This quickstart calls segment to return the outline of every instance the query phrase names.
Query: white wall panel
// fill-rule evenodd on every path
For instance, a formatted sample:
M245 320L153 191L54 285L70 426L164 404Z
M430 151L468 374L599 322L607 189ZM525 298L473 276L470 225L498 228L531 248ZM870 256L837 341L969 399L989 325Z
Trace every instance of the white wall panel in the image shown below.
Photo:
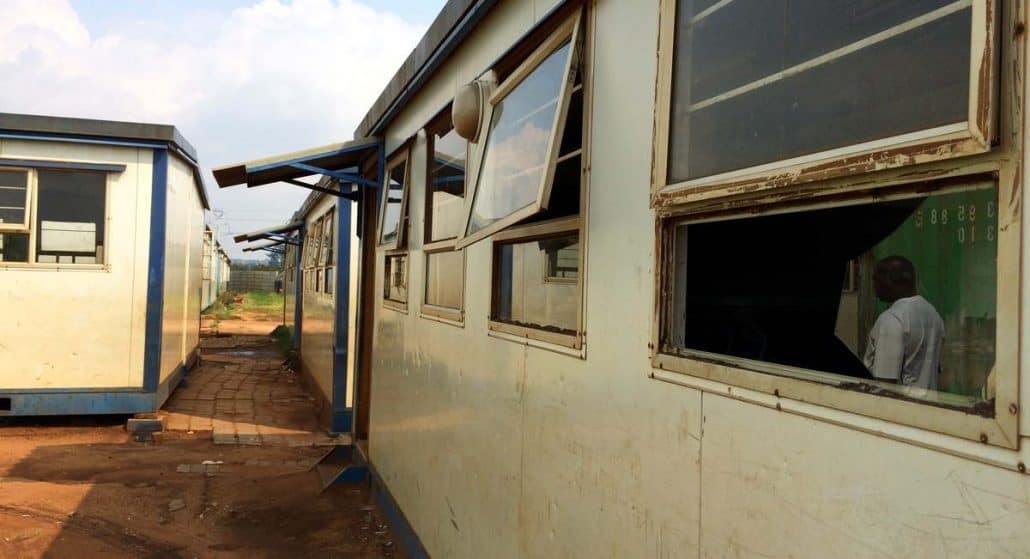
M0 308L5 319L0 326L0 387L13 389L26 388L90 388L140 386L142 382L150 196L152 157L149 149L21 140L0 140L0 157L118 164L127 165L124 172L110 174L108 191L107 256L108 270L0 267Z

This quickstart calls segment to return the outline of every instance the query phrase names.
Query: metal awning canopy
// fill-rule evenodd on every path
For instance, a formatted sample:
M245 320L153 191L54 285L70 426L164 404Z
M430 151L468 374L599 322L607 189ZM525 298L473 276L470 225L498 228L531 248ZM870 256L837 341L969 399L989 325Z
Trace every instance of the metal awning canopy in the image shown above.
M284 224L258 230L234 236L233 240L237 243L251 242L261 240L267 240L276 241L276 243L297 244L297 241L289 237L287 234L301 229L303 225L300 221L291 223Z
M336 179L341 183L351 183L369 187L377 187L376 183L360 176L360 164L368 158L378 155L383 145L379 138L369 137L282 154L244 163L229 165L213 169L213 175L221 188L244 184L251 187L281 182L285 182L306 188L312 188L316 186L297 180L302 177L318 174Z
M278 248L287 243L282 240L276 240L265 244L249 246L243 249L243 252L249 252L266 251L279 254L284 254L284 248Z

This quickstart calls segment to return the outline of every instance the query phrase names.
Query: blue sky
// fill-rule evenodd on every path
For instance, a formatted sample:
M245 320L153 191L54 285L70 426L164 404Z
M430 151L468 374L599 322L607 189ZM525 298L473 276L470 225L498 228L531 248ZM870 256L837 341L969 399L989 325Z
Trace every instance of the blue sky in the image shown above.
M0 90L0 107L9 112L175 124L198 150L202 166L208 168L350 139L357 123L446 2L440 0L4 0L5 16L0 19L0 75L8 76ZM288 185L219 190L208 174L208 191L215 211L208 217L231 256L250 258L231 242L231 235L286 221L308 192Z

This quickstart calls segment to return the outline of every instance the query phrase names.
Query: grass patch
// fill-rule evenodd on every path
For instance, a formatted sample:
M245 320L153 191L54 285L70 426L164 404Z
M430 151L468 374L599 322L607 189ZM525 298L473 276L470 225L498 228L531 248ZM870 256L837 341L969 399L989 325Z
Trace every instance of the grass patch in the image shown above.
M240 295L243 304L239 305L240 310L256 315L253 318L274 321L281 321L283 316L283 310L284 298L282 294L265 292L248 292Z
M272 333L278 350L285 356L289 355L293 348L293 331L291 327L280 325Z
M203 315L218 320L244 319L244 312L247 319L281 322L283 314L283 305L284 299L283 294L263 292L247 292L240 294L225 292L215 302Z

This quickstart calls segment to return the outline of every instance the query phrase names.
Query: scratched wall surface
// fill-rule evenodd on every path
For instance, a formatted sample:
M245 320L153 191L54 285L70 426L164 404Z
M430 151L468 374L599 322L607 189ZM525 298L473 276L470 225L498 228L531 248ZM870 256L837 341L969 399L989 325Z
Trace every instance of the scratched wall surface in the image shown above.
M487 240L467 248L465 325L460 327L419 317L425 273L420 234L424 224L425 139L419 134L412 145L410 211L409 312L382 306L382 251L378 253L370 444L371 459L430 553L436 557L870 557L1023 556L1030 547L1030 478L987 461L1015 463L1021 455L855 416L846 417L858 427L839 426L842 414L800 416L724 397L728 387L711 382L707 392L650 379L649 349L653 315L655 216L649 205L658 0L595 2L590 174L585 276L586 357L582 359L487 335L492 247ZM467 83L545 14L550 3L501 2L386 131L388 152L416 132ZM949 447L948 453L919 445Z
M141 386L143 377L143 334L145 321L147 256L152 159L150 150L132 148L35 141L0 140L0 157L124 164L126 171L110 175L106 251L110 270L34 269L0 268L0 346L0 387L12 389L27 388L88 388Z

